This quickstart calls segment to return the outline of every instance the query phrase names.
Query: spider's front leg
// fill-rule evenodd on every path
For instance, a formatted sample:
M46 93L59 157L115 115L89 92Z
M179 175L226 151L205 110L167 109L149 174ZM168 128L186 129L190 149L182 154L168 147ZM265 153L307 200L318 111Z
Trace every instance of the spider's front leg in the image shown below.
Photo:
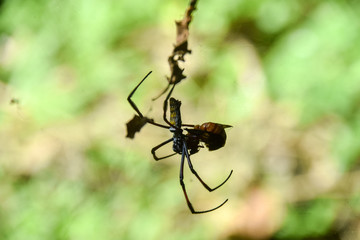
M131 98L138 88L152 72L151 70L140 82L130 93L127 99L130 104L132 107L137 113L140 117L143 117L142 113L140 111L136 105L132 100Z
M127 98L128 101L132 108L135 110L139 117L145 119L146 122L148 123L159 127L168 129L168 126L157 123L153 121L153 120L143 116L143 115L140 111L137 106L132 100L131 98L138 88L152 72L151 70L140 82L136 87L132 90Z

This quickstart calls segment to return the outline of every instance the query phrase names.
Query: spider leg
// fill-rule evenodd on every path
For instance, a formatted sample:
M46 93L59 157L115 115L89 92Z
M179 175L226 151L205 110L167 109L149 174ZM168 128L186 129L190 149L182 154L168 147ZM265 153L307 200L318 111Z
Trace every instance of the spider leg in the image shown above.
M152 72L151 70L140 82L130 93L127 99L129 103L136 112L141 118L145 118L147 123L154 125L159 127L166 128L168 129L169 127L165 125L159 124L150 119L147 118L143 116L143 115L140 111L136 105L132 100L131 98L138 88L144 81Z
M187 127L195 127L195 125L193 124L182 124L182 126Z
M137 89L144 81L152 72L151 70L140 82L130 93L127 99L130 104L132 107L137 113L140 117L143 117L142 113L140 111L137 107L135 103L131 100L132 95L134 94Z
M152 148L151 152L153 156L156 161L164 159L172 156L176 154L176 153L171 154L163 157L157 157L155 153L156 151L157 150L163 146L173 141L173 138L171 138L167 140L162 143L161 143L153 148Z
M217 189L227 182L228 180L231 176L233 172L233 170L231 170L230 174L228 176L221 184L214 188L210 188L201 178L197 173L193 167L192 162L191 164L190 156L188 152L187 145L186 147L186 142L184 142L183 150L183 154L185 152L187 159L189 167L191 171L197 178L204 187L210 192L211 192Z
M156 100L164 94L169 88L171 84L169 83L163 91L157 96L153 98L152 97L152 101L155 101Z
M187 148L184 141L182 156L181 158L180 171L180 184L182 188L187 204L192 214L198 214L210 212L215 210L223 206L228 200L227 198L223 203L216 207L208 210L200 211L196 211L193 207L190 201L186 190L184 180L183 182L184 176L184 163L185 155L188 157L188 156L189 155L184 153L187 153Z

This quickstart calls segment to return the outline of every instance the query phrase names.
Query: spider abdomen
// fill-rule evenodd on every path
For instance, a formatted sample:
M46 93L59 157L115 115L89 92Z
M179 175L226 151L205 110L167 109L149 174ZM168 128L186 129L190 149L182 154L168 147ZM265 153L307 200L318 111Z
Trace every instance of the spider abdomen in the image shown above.
M181 101L179 101L173 98L170 98L170 122L171 124L179 129L180 129L182 124L180 111Z

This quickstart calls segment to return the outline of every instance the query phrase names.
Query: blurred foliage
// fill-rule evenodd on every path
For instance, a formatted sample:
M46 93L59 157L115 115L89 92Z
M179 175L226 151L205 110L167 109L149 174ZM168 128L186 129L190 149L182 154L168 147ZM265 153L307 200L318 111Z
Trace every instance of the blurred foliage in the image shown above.
M192 51L184 64L186 79L177 86L174 96L182 101L183 120L187 123L218 122L234 126L228 133L227 146L216 152L201 151L192 157L196 169L209 185L214 186L233 168L234 174L227 184L213 193L207 193L190 173L186 171L186 184L195 209L208 209L229 197L229 203L210 214L192 215L187 208L178 181L179 155L159 162L154 162L149 149L171 136L168 132L148 125L132 140L126 138L125 124L135 114L126 100L127 95L150 69L153 73L135 94L134 100L145 114L161 122L161 100L150 102L167 84L165 76L169 74L167 59L175 41L175 20L181 19L188 3L184 0L171 1L147 0L94 1L90 0L4 0L0 5L0 239L237 239L360 239L360 123L360 45L360 2L352 0L307 1L295 0L253 0L199 1L190 28L189 47Z
M280 239L301 239L310 235L313 236L320 236L326 233L330 229L331 225L334 220L336 213L333 202L328 200L316 200L302 205L300 204L296 206L290 206L288 210L288 215L283 228L278 235Z

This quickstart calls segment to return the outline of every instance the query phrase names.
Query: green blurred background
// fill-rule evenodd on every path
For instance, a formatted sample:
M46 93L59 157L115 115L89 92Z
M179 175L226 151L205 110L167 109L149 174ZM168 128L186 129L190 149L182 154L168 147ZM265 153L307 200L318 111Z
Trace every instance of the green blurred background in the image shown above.
M169 68L167 61L175 41L175 20L182 19L188 0L119 0L115 1L73 0L0 0L0 239L22 240L53 239L131 239L340 239L345 240L360 239L360 44L360 0L224 0L199 0L190 28L189 47L192 51L183 66L188 77L176 87L174 96L182 101L183 122L199 124L208 121L230 124L226 147L214 152L202 151L192 157L196 170L211 187L220 183L233 168L234 174L223 187L211 193L207 192L187 169L186 182L192 203L197 210L209 209L230 198L225 206L209 214L192 215L187 208L178 179L180 155L155 163L149 149L172 135L167 130L148 125L132 140L126 138L125 123L135 115L125 98L149 70L154 72L133 96L141 111L161 123L161 100L151 101L166 85Z

